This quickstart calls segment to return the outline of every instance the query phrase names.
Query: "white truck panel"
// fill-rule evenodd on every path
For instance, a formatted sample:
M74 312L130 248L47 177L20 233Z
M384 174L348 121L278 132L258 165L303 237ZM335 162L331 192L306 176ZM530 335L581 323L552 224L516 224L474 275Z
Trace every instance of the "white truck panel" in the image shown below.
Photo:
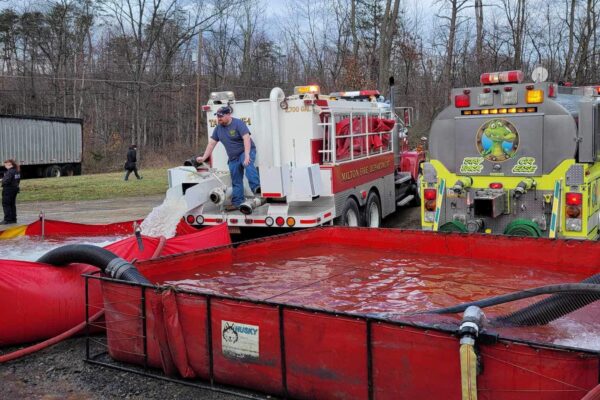
M286 197L290 192L291 183L290 180L290 167L286 165L279 167L272 167L264 166L260 168L260 180L262 193L277 193L281 194L281 197Z
M316 164L306 167L292 167L292 189L288 201L306 201L310 202L313 198L322 194L322 188L320 176L320 170L318 165Z

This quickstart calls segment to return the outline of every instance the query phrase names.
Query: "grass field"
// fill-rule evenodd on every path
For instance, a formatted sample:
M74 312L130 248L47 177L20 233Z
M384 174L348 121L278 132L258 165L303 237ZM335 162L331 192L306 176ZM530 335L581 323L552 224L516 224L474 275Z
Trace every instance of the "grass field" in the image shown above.
M38 201L63 201L94 200L124 197L139 197L153 195L164 194L168 188L167 173L167 168L161 169L145 169L139 173L144 177L138 181L132 173L128 181L124 181L124 172L75 176L69 177L34 179L22 180L20 184L21 189L17 198L17 202Z

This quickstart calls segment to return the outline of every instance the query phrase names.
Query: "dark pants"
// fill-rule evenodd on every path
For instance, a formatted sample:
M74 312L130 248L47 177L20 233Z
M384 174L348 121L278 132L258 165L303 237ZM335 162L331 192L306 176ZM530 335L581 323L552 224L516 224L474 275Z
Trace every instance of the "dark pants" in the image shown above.
M127 181L129 177L129 175L133 172L137 178L137 179L141 179L140 175L138 173L137 167L132 168L134 169L128 169L125 175L124 180Z
M12 223L16 222L17 218L16 205L16 199L19 188L17 187L3 187L2 192L2 203L4 214L4 221L7 222Z

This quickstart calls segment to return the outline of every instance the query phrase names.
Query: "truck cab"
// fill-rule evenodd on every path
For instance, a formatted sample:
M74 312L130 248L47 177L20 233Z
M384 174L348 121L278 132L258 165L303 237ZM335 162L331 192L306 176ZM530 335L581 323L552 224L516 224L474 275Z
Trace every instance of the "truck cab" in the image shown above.
M423 165L423 179L421 183L422 209L422 227L429 230L490 233L538 237L586 239L598 238L600 179L600 122L598 90L594 87L580 88L563 87L539 78L547 75L547 71L538 69L534 73L535 82L524 84L522 71L510 71L481 74L479 87L452 89L451 104L438 115L432 124L429 140L429 161Z

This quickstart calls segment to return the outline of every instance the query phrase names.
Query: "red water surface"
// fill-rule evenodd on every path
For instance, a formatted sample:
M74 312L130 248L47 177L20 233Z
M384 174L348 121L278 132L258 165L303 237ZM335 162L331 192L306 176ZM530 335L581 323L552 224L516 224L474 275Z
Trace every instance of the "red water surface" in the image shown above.
M348 313L353 313L428 324L456 322L461 316L413 315L416 313L544 285L580 281L588 277L590 273L579 273L574 270L565 271L558 268L543 268L504 262L458 257L399 253L398 251L334 244L311 244L261 253L238 251L230 253L231 259L224 262L222 258L208 257L196 266L187 266L184 270L170 271L168 278L159 282L187 290L261 300ZM580 348L600 350L600 328L593 318L600 310L599 305L592 305L543 327L511 328L489 327L488 330L500 333L502 337L545 343L561 344ZM484 309L486 314L490 318L518 309L540 299L536 298Z

